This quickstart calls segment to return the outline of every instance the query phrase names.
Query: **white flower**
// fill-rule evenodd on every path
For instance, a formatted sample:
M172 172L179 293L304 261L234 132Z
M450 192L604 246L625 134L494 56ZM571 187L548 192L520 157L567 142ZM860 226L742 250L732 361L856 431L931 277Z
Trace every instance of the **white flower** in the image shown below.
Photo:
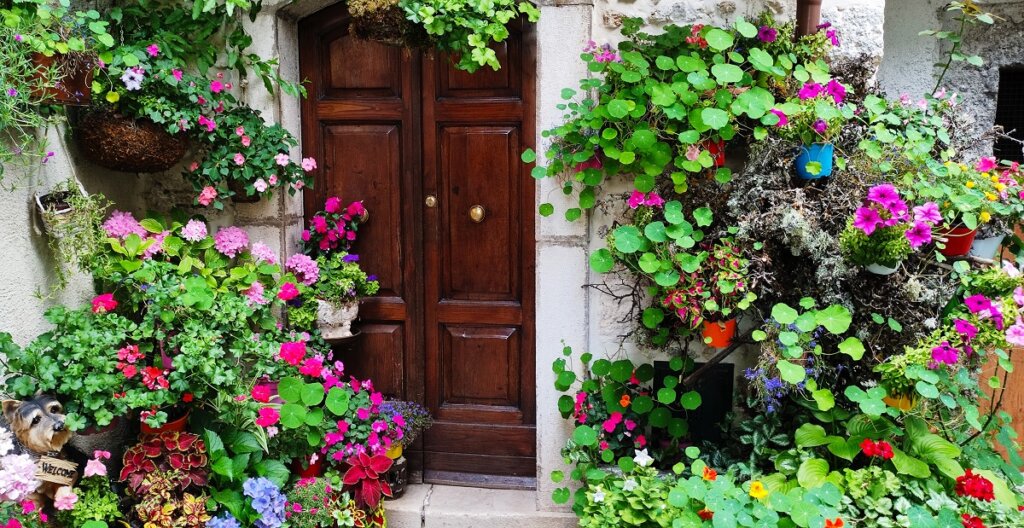
M0 426L0 456L6 455L11 452L14 448L13 440L13 436L9 430Z
M131 91L140 90L144 76L144 70L138 66L126 69L121 78L121 79L125 86L126 90Z
M623 485L623 491L629 492L634 490L637 486L637 482L631 478L625 481Z
M648 455L647 448L640 450L636 450L636 455L633 459L636 465L642 467L646 467L652 465L654 461L654 459Z
M938 327L938 322L936 318L932 317L928 318L923 321L924 326L930 329L934 329Z
M605 495L604 491L600 488L599 488L594 492L593 496L593 500L595 503L599 503L604 501L605 497Z

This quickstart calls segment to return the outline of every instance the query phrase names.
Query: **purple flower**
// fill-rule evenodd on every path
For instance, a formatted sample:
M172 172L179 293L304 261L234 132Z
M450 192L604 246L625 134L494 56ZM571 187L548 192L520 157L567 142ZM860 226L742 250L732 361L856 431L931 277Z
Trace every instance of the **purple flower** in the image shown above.
M21 42L23 41L23 37L21 34L17 34L14 36L14 40L17 42Z
M769 26L761 26L758 31L757 37L761 42L768 43L774 42L777 38L777 30Z
M206 238L208 234L207 226L203 221L196 219L192 219L181 229L181 234L184 239L190 242L198 242Z
M963 337L965 341L969 341L975 337L978 332L978 328L967 320L961 319L956 319L954 322L954 326L957 333Z
M308 286L313 285L319 279L319 267L315 261L305 254L298 253L289 257L286 263L286 269L296 274L296 278L304 284Z
M840 47L840 42L838 38L837 31L834 29L826 29L826 36L831 42L834 47Z
M210 519L205 526L207 528L241 528L240 522L229 513L224 513L223 516Z
M126 69L120 79L125 86L126 90L131 91L140 90L144 79L144 75L145 71L139 66L137 66Z
M231 226L232 227L221 228L214 237L215 241L214 247L225 256L233 258L246 248L249 242L247 233L239 227Z
M868 200L879 204L888 209L894 204L900 200L901 202L899 194L894 185L886 183L877 185L869 189L867 197Z
M881 219L877 211L871 208L865 207L860 207L855 211L853 226L863 231L865 235L870 236L881 222Z
M940 345L932 349L931 353L932 359L935 364L946 364L951 365L956 364L959 358L958 351L950 345L948 341L943 341Z
M918 206L913 209L915 221L920 221L927 222L931 224L935 224L941 221L942 217L936 202L928 202L923 205Z
M828 126L827 122L822 119L817 119L812 126L813 130L820 135L824 135L827 130Z
M1024 288L1018 286L1013 293L1013 298L1015 302L1018 306L1024 307Z
M8 97L15 97L18 95L18 91L14 88L8 88L7 93Z
M775 114L779 119L779 120L776 126L781 127L788 125L788 119L785 113L778 109L774 108L770 110L770 113Z
M151 241L150 245L143 251L143 259L150 259L158 253L163 252L163 243L165 239L171 232L166 230L155 235L150 239Z
M932 233L930 225L924 222L915 222L913 226L905 232L905 236L909 242L912 248L916 249L932 241Z
M801 100L804 100L814 98L821 94L823 90L823 86L815 82L808 82L799 90L798 95Z
M975 294L964 299L965 305L967 306L971 313L976 314L980 312L988 310L992 305L990 300L982 294Z
M355 254L347 254L342 258L343 262L358 262L359 260L359 255Z
M267 478L250 478L243 483L243 494L251 499L251 506L259 515L259 519L255 521L255 527L260 528L277 528L285 522L285 510L287 498L275 484Z
M885 221L886 226L892 226L906 219L908 211L908 205L901 199L898 198L886 206L887 211L890 213L890 218Z
M846 88L842 84L835 80L830 80L825 88L825 92L832 97L836 104L842 104L846 94Z

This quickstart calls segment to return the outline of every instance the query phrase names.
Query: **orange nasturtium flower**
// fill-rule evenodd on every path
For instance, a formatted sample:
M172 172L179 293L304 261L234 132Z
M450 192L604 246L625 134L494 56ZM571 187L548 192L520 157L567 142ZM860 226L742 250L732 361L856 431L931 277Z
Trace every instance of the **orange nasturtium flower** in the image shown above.
M833 520L825 520L825 528L844 528L844 521L838 517Z
M756 480L751 482L749 493L750 496L756 499L762 499L768 496L769 492L765 487L762 482Z
M619 401L620 406L624 407L628 407L630 405L631 401L630 396L627 394L623 394Z
M703 470L703 479L707 481L715 481L717 477L717 471L706 466L705 466Z

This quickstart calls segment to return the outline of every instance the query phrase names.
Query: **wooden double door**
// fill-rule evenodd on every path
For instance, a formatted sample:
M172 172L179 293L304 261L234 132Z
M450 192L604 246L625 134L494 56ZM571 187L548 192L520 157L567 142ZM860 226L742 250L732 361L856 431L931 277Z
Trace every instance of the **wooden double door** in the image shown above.
M305 191L306 218L332 196L363 201L370 214L355 247L364 269L380 278L381 292L361 305L360 343L345 363L349 373L373 379L378 389L391 396L425 403L436 421L411 454L413 466L422 467L425 481L529 486L535 475L534 278L534 186L519 156L534 138L534 64L532 38L528 27L515 29L511 38L496 49L503 68L469 74L453 69L448 58L433 51L408 50L349 37L347 9L339 3L299 22L300 65L309 93L302 107L304 155L316 157L320 166L314 189Z

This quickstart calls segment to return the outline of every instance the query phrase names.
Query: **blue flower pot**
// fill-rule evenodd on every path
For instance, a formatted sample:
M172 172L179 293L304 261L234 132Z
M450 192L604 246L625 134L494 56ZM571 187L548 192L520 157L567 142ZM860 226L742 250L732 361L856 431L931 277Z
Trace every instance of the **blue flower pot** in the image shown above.
M818 179L830 176L833 170L833 164L834 146L830 143L816 143L809 146L801 146L800 151L794 163L798 175L801 179L810 180ZM809 162L818 162L822 168L818 174L812 174L808 172L806 167Z

